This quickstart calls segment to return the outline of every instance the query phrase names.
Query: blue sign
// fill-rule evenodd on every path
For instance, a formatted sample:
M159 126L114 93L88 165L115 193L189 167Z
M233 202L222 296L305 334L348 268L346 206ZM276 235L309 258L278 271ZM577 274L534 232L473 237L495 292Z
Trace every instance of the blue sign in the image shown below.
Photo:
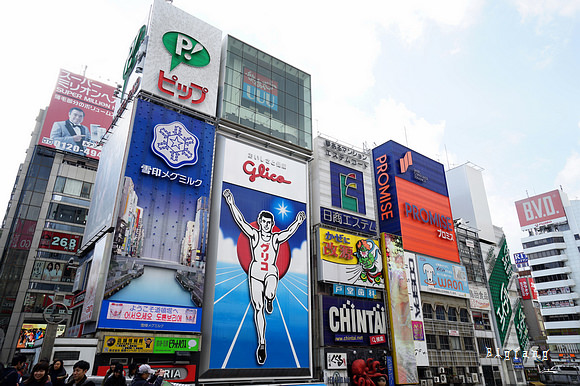
M525 253L521 252L523 253L514 253L514 260L516 264L523 264L528 262L528 259Z
M365 218L342 212L332 209L321 207L320 210L320 215L321 223L366 234L375 236L377 232L376 221Z
M335 345L353 345L351 344L370 346L372 341L381 343L377 343L378 346L386 344L387 323L385 306L383 301L362 300L357 298L350 298L327 296L323 296L322 303L324 338L324 344L328 346Z
M101 311L99 317L98 328L104 328L127 329L137 330L160 331L181 331L200 332L201 320L201 308L190 308L153 304L122 302L115 302L104 300L101 307Z
M345 294L345 290L344 285L334 284L333 287L333 294L336 295L343 295Z
M330 173L331 193L332 205L339 208L353 211L362 214L366 214L365 194L364 187L363 173L357 170L330 161Z
M356 296L356 287L352 286L345 286L345 295L350 296Z
M431 258L417 254L417 262L419 274L419 282L422 291L438 293L469 299L470 295L467 278L466 268L460 265L450 263L443 260Z
M377 292L376 289L367 289L367 298L374 299L376 299Z
M105 286L104 302L99 318L100 327L109 328L179 331L200 331L199 324L194 328L182 318L186 314L200 322L205 273L206 248L209 212L208 201L212 179L215 128L206 122L137 98L124 176L121 182L121 196L112 254ZM134 315L125 308L121 317L107 311L108 301L113 308L135 303L134 310L147 309L147 314L141 313L142 321L134 320ZM175 316L175 320L167 321L169 309Z
M389 386L395 386L395 382L394 365L392 356L387 356L387 373L389 382Z
M359 297L366 298L366 292L365 288L357 288L357 295L355 296Z

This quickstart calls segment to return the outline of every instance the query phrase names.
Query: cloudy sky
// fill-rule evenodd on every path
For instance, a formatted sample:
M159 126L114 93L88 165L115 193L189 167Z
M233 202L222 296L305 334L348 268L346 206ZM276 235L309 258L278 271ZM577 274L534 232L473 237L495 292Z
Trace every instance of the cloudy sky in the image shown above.
M314 133L322 133L357 147L378 145L392 139L441 162L449 169L469 161L482 168L494 224L504 228L512 254L521 250L520 231L513 201L561 187L571 199L580 198L580 52L580 0L455 0L367 1L355 3L296 1L280 6L270 1L235 1L207 2L175 0L174 5L228 33L312 75ZM3 182L0 187L0 212L6 207L19 163L23 161L38 111L49 103L60 67L112 85L119 83L130 44L147 15L149 1L31 0L4 4L0 20L3 84L0 107L5 136L0 145Z

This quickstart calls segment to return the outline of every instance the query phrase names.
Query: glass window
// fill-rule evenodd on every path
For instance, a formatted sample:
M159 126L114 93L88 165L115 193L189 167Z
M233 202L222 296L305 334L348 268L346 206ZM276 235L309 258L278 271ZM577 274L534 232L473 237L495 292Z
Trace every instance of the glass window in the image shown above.
M80 196L81 195L82 187L82 181L77 180L73 179L67 179L63 192L63 193L76 196Z
M457 315L456 308L454 307L449 307L448 310L448 320L451 321L457 321Z
M446 320L445 315L445 310L443 306L441 305L437 305L436 308L436 319L439 320Z
M437 349L436 337L435 335L427 334L426 333L426 337L427 347L429 349Z
M489 319L489 315L484 312L480 312L472 311L474 326L476 330L491 330L490 320Z
M475 351L475 349L473 339L472 337L464 337L464 342L465 350L470 351Z
M56 179L54 189L55 193L56 192L62 193L63 192L66 181L66 178L61 176L57 176Z
M423 314L424 318L429 319L433 319L433 313L432 306L428 303L424 303L423 306Z
M469 315L467 310L463 308L461 308L460 311L460 321L465 323L469 323Z
M439 338L439 348L442 350L449 350L450 348L449 337L444 335L440 335Z
M454 336L450 336L452 337L449 337L451 349L454 350L462 350L461 344L460 337Z

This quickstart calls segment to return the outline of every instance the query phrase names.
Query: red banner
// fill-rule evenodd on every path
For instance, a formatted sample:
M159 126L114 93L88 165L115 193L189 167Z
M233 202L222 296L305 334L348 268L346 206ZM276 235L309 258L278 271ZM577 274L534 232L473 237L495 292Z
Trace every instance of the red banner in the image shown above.
M529 285L528 280L528 278L520 278L518 279L521 293L522 299L527 300L531 299L530 293L531 294Z

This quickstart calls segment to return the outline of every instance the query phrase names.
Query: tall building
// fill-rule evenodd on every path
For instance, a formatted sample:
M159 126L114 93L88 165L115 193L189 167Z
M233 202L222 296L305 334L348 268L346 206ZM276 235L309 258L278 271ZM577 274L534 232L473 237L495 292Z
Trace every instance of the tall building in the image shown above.
M554 190L520 200L515 203L521 228L527 235L521 239L524 253L527 257L532 277L535 283L540 310L546 334L546 340L552 362L561 363L577 361L580 354L580 310L578 303L577 285L580 281L580 225L580 200L569 200L565 192L561 190Z
M493 225L482 175L482 169L471 162L446 171L451 207L457 226L458 244L462 261L466 268L471 292L470 303L480 364L485 384L493 385L500 384L526 384L521 358L523 350L528 350L528 345L524 342L519 342L521 326L516 323L516 316L521 308L518 298L515 276L512 271L510 254L502 229ZM519 352L519 359L513 359L515 351ZM506 351L510 353L506 361Z
M101 149L98 143L103 134L103 127L108 127L114 107L113 88L61 69L58 79L58 83L49 107L38 115L25 161L20 167L2 226L2 234L0 238L0 324L1 346L0 361L5 362L17 350L27 353L32 360L40 354L39 340L51 334L62 335L67 321L61 321L55 331L49 328L43 314L47 308L62 304L66 307L71 305L73 288L78 262L75 255L81 244Z

